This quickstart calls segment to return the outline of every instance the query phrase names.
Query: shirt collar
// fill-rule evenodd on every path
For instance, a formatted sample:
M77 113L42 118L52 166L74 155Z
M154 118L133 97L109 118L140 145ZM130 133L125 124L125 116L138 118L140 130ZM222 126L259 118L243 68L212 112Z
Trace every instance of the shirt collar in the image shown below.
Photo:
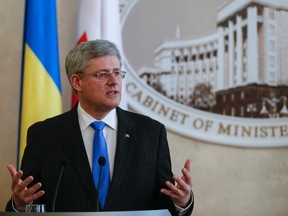
M81 107L80 102L78 104L77 110L79 122L80 127L81 131L82 131L89 127L92 122L96 121L96 119L95 119L91 116ZM116 131L117 131L117 115L115 107L113 110L112 110L102 119L100 120L102 121L111 128Z

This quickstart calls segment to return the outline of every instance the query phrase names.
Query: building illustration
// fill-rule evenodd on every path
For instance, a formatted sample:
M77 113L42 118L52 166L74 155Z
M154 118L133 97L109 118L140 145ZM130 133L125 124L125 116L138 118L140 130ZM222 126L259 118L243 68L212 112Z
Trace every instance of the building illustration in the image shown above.
M288 0L233 0L219 8L216 28L215 32L200 38L186 39L181 39L178 32L174 40L164 40L154 49L154 68L143 67L139 69L138 74L149 85L166 96L182 104L206 111L231 116L262 118L288 117L288 111L288 59Z

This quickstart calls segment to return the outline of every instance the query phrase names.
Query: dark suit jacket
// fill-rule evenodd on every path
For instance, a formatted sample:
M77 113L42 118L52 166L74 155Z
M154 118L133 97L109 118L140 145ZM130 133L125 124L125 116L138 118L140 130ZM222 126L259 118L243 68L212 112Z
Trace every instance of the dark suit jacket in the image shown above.
M68 164L65 168L60 185L55 207L55 212L85 212L97 210L97 192L95 188L92 175L80 130L77 114L77 105L72 110L60 115L35 124L29 128L27 136L27 145L24 154L21 167L24 173L23 179L31 174L34 178L33 184L40 181L45 194L34 203L45 203L47 211L51 211L51 205L58 178L63 160L68 160ZM170 155L166 135L166 129L162 124L148 117L130 112L117 108L118 124L117 144L113 177L104 209L104 211L169 209L170 213L176 216L173 202L167 197L160 193L160 189L165 187L164 181L168 180L173 181L172 177ZM11 210L11 199L6 206L7 211ZM188 215L190 215L193 207L191 207Z

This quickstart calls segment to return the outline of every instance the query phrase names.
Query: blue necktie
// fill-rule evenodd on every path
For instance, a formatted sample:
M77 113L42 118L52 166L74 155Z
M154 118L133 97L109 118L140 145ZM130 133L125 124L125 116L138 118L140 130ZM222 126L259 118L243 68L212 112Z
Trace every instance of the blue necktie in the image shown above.
M102 207L103 209L104 207L109 188L110 182L110 172L108 155L107 151L107 147L104 135L103 134L103 128L105 127L105 123L100 121L96 121L91 124L91 126L95 131L94 139L93 144L93 154L92 171L95 187L97 188L98 192L99 200ZM100 166L98 162L100 156L102 156L106 159L106 163L105 164L102 168L102 172L99 186L99 182ZM99 188L96 187L100 186Z

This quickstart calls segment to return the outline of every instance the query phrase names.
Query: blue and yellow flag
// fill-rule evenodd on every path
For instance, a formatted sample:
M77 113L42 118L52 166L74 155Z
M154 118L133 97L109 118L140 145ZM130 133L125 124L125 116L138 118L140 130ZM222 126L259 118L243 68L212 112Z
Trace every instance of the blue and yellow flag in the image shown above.
M28 127L36 122L61 113L62 111L61 88L59 68L58 43L57 26L56 4L55 0L26 0L25 9L24 35L23 44L22 74L21 81L19 133L18 144L18 165L20 165L26 144L26 136Z

